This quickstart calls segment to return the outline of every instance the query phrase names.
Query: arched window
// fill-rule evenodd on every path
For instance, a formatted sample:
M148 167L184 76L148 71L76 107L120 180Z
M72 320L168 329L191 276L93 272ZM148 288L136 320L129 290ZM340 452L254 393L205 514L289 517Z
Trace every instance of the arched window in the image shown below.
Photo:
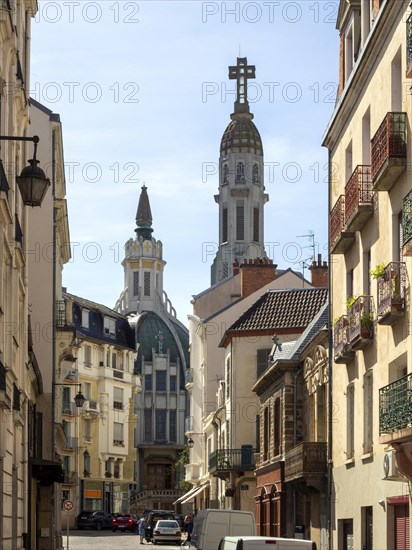
M252 177L253 182L255 183L259 182L259 172L258 165L256 162L253 166Z
M244 181L245 177L244 176L244 166L243 162L239 162L237 163L236 174L236 180L237 182Z
M222 182L224 183L228 183L228 177L229 169L227 164L224 164L223 167L222 178Z

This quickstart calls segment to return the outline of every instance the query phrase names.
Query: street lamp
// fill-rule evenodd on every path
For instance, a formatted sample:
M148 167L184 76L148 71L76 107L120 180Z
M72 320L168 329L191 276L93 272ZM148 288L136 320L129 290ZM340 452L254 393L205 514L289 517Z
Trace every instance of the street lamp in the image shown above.
M4 140L15 141L32 141L34 144L34 149L33 158L28 160L29 166L27 166L22 170L21 175L16 177L16 181L22 197L23 203L28 206L41 206L47 190L50 185L50 181L46 176L43 170L38 166L39 162L36 158L37 146L40 140L38 136L27 137L25 136L0 136L0 141Z
M79 391L74 398L74 402L75 402L77 408L81 408L83 405L86 399L82 393L81 390L81 384L76 384L78 383L73 384L67 383L56 383L53 385L58 386L64 386L68 387L72 386L79 387Z
M194 447L195 443L192 437L188 437L187 442L187 448L188 446L191 450ZM191 435L200 436L204 436L204 433L199 433L191 432Z

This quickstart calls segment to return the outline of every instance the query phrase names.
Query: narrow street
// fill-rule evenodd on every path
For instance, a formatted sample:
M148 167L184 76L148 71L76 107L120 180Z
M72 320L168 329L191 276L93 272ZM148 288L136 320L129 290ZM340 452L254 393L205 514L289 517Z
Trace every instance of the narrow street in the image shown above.
M90 550L91 547L97 550L126 550L135 549L144 550L144 548L152 549L155 545L146 542L141 546L138 534L126 532L113 532L109 530L102 531L90 530L81 531L77 529L69 532L69 541L67 541L66 531L63 535L63 542L64 550ZM164 550L176 550L177 545L158 545L155 547Z

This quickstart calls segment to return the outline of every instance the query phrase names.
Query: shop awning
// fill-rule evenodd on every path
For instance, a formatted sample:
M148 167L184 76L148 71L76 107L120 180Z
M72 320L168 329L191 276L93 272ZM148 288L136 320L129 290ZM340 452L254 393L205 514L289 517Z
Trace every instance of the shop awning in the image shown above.
M199 494L209 485L209 481L203 483L199 486L197 486L193 488L189 491L183 495L173 503L174 505L179 503L182 504L190 502L193 502L194 498Z
M64 474L62 466L59 462L55 462L39 458L30 458L31 471L32 477L38 480L41 485L50 485L53 483L62 483L64 480Z

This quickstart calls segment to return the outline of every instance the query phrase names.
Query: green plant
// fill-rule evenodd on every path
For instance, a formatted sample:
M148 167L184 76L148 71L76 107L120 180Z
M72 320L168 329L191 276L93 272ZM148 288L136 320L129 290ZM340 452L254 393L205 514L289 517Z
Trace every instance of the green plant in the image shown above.
M370 275L376 280L380 278L386 270L387 266L386 264L379 264L373 269L369 270Z
M361 315L361 327L365 329L371 329L373 325L373 317L372 312L368 312Z
M346 304L347 310L350 310L356 301L357 301L358 297L356 296L352 296L354 297L348 297L346 301Z
M190 463L190 447L186 445L179 454L175 464L178 465L184 466Z

